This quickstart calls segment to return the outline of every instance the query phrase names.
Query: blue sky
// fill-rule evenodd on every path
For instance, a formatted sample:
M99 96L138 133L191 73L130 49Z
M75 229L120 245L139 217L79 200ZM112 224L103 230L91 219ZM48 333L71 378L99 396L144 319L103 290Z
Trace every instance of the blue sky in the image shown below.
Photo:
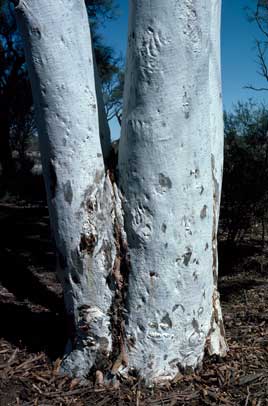
M223 97L224 109L231 110L234 103L240 100L246 100L251 98L257 101L266 101L268 98L268 92L256 92L243 88L249 84L257 86L266 84L256 72L257 70L254 40L261 36L255 24L248 22L245 7L251 7L255 5L255 0L222 0L222 33L221 37L222 63L222 77ZM128 17L128 0L117 0L120 15L115 21L107 23L103 31L104 40L124 56L126 48ZM119 135L119 129L115 121L111 125L114 136Z

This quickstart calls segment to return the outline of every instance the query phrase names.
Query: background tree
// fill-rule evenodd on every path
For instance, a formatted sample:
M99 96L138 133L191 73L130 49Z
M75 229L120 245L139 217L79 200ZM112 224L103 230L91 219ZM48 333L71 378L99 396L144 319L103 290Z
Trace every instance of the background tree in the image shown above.
M268 67L267 63L268 41L268 2L265 0L255 0L255 9L247 8L248 12L248 17L251 22L255 22L259 28L260 34L260 38L256 40L257 61L258 69L257 73L268 83ZM257 87L252 84L245 87L257 91L267 91L268 89L267 84L261 87Z
M0 69L0 121L1 125L0 136L0 160L2 180L2 192L7 186L7 180L13 177L15 171L19 169L24 173L26 168L30 169L34 162L29 162L29 156L26 152L33 134L35 134L32 98L28 76L20 35L17 29L12 4L6 0L2 0L0 15L0 56L1 60ZM99 28L106 22L117 17L117 8L115 0L89 0L86 2L88 15L91 23L92 35L98 69L104 94L104 100L107 113L109 110L109 118L119 114L121 108L122 86L121 82L122 70L120 58L116 57L114 50L104 44ZM15 166L13 150L16 151L16 164Z
M0 136L0 163L2 167L2 176L5 180L10 177L14 171L14 165L12 157L11 128L12 130L13 146L15 141L15 137L23 135L20 141L21 145L23 139L25 142L28 136L26 127L22 128L23 122L22 117L25 117L25 123L30 120L32 101L30 86L25 66L25 62L24 55L20 38L16 29L16 24L14 15L8 2L4 2L2 6L0 17L0 56L1 60L0 69L0 121L1 125ZM17 131L18 125L20 121L20 131Z
M255 234L257 229L261 229L262 240L264 241L265 235L265 226L267 222L268 192L268 112L266 106L259 105L249 102L236 104L232 113L225 113L224 117L225 121L225 159L223 183L223 191L220 222L223 235L225 235L228 241L233 243L237 240L241 240L247 233L255 227Z

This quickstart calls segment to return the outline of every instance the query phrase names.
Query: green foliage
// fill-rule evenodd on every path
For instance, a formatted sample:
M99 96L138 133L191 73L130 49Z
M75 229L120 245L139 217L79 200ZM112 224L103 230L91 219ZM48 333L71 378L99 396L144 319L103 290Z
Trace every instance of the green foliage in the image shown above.
M243 238L245 234L254 228L259 228L264 232L266 223L268 218L268 111L266 107L262 105L257 105L251 102L239 103L235 106L233 113L224 113L225 129L225 156L222 199L221 215L220 226L222 231L231 242Z

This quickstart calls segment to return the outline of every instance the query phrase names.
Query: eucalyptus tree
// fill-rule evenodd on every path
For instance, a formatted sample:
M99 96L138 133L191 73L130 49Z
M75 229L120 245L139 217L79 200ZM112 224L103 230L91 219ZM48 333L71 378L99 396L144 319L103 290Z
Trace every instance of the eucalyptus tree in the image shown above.
M220 89L219 30L220 2L215 0L194 1L156 0L150 2L131 0L121 139L119 147L118 179L114 168L105 169L99 133L98 109L94 73L94 66L86 8L82 0L43 1L39 0L19 0L16 6L17 19L23 38L34 98L51 222L58 252L58 272L62 282L67 313L73 327L62 370L74 376L86 376L92 368L117 374L137 373L149 382L172 379L180 369L195 368L201 364L206 346L213 353L224 355L226 350L217 287L217 252L216 241L222 168L222 119Z

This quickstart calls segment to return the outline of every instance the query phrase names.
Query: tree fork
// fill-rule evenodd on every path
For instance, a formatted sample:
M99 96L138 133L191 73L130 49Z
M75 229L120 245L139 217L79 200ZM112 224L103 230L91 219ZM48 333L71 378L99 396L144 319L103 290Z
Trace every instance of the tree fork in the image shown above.
M154 0L154 4L140 0L131 0L128 55L121 138L119 148L119 184L123 198L116 187L114 170L101 147L91 41L85 6L83 0L21 0L16 7L17 18L23 38L34 98L50 218L58 252L59 272L63 288L66 309L75 326L73 342L62 364L62 370L73 376L86 376L92 368L128 374L137 373L149 383L173 378L180 369L196 368L201 365L207 341L212 353L223 354L225 347L221 313L217 288L217 232L222 169L222 132L218 40L212 38L219 29L219 17L214 21L215 12L219 15L218 0L206 0L201 4L192 1ZM109 169L105 174L104 156Z

